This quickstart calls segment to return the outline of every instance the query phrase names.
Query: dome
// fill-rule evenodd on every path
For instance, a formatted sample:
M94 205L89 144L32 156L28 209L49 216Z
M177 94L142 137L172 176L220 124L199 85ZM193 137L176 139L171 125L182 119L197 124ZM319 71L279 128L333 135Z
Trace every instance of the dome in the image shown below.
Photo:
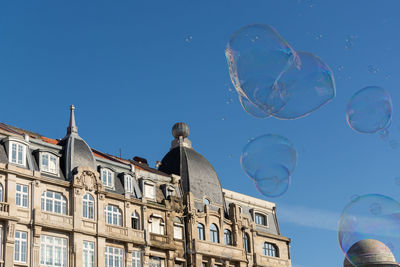
M194 198L203 203L203 198L207 197L212 205L213 204L224 206L224 201L221 184L217 174L213 167L207 159L193 149L186 138L180 140L175 139L173 142L173 146L169 152L163 157L159 170L168 174L173 174L180 175L184 192L192 192ZM187 127L183 132L189 134L189 129L186 124L182 123ZM185 135L177 135L176 139ZM174 124L173 132L174 134L174 127L179 124Z
M390 249L383 243L377 240L371 239L366 239L357 242L349 249L347 255L353 262L358 267L390 267L399 266L396 262L395 258L392 253ZM344 267L354 267L354 265L346 258L344 262Z

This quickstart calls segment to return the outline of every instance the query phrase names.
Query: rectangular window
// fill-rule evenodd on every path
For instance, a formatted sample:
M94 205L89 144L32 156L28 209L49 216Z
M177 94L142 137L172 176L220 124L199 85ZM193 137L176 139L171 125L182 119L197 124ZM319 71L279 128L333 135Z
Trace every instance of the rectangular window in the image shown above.
M16 184L16 205L20 207L24 207L27 208L28 206L28 186L19 184Z
M142 264L141 255L142 254L141 251L133 251L132 254L132 267L141 267Z
M12 142L10 147L11 153L10 152L11 157L9 157L10 162L13 163L21 165L25 165L25 145L20 144L18 143Z
M111 170L107 169L102 169L101 174L101 178L104 186L112 188L114 187L113 176L113 172Z
M58 173L57 168L57 157L49 153L42 153L41 156L41 170L47 172L51 173L56 174Z
M125 186L126 192L130 193L134 193L133 179L135 178L131 177L133 176L127 175L125 177Z
M67 239L63 238L56 237L44 235L41 236L40 260L40 265L59 267L67 267Z
M114 247L110 246L106 246L105 251L105 267L122 267L124 266L123 259L124 250L121 248Z
M183 225L178 224L174 224L174 239L183 239Z
M148 184L145 183L144 186L145 187L144 190L144 194L146 198L156 199L155 198L155 189L154 185Z
M16 231L15 234L14 253L14 261L17 262L26 263L27 261L27 232Z
M83 267L94 267L95 262L94 257L95 254L94 249L94 242L84 241L83 242Z
M260 214L257 214L256 212L255 216L255 220L256 224L262 225L266 225L266 219L264 215Z
M150 267L164 267L164 259L157 257L151 257L150 260Z

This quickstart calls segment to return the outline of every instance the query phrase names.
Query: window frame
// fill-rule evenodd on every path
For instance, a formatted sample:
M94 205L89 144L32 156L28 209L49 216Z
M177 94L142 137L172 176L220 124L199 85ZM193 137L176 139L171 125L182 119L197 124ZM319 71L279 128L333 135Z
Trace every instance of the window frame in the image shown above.
M267 215L264 214L259 212L255 212L254 215L254 222L258 225L264 226L268 226L268 224ZM260 220L261 218L261 222Z
M135 211L134 210L131 214L131 228L137 230L141 230L140 215ZM134 227L134 221L136 221L136 227Z
M149 199L154 200L156 199L156 187L155 183L151 182L147 180L146 180L144 181L143 182L143 195L144 197ZM150 192L146 189L149 187L153 187L152 188L151 192L152 190L151 196L150 196L146 193Z
M86 219L93 220L95 220L95 200L93 196L89 193L87 193L83 196L82 201L82 217ZM87 198L85 197L88 196Z
M149 228L149 232L155 234L161 235L165 235L165 225L164 221L162 217L156 214L152 214L149 219L148 228ZM158 221L159 223L159 232L152 231L155 229L154 224L155 226L154 221Z
M53 213L63 215L68 215L68 203L67 199L62 193L54 191L48 190L43 192L41 196L41 210L45 212ZM60 208L60 212L56 212L56 208L58 204ZM51 204L51 210L48 210L48 204ZM52 197L48 197L47 193L51 193ZM55 197L59 195L61 198L59 199Z
M48 174L57 175L58 177L59 173L59 157L54 154L55 153L47 152L40 152L39 165L40 171ZM50 170L50 167L51 157L55 159L55 170L53 171ZM46 156L48 157L48 169L45 169L43 163L43 157Z
M135 190L134 185L134 178L133 176L129 174L125 174L124 176L124 180L125 192L128 193L133 194Z
M263 254L264 256L273 257L279 258L279 251L278 247L274 244L269 242L264 242L263 245Z
M18 141L14 140L10 140L9 143L9 149L8 154L9 162L20 166L26 166L27 149L28 145L23 142ZM15 161L13 161L13 145L15 145ZM21 162L19 162L19 148L22 148L21 155Z
M202 223L198 223L197 226L198 239L201 240L203 240L204 242L205 238L205 228L203 224Z
M242 235L243 247L246 253L251 253L251 248L250 237L248 233L244 232L243 233Z
M125 252L124 248L107 245L105 247L105 258L104 256L105 262L105 267L124 267L124 256ZM115 263L115 259L118 258L118 265L114 265ZM110 261L112 264L113 265L109 265ZM114 253L117 251L118 251L118 253ZM112 250L112 252L109 251ZM111 257L111 261L110 258L109 257Z
M132 253L132 267L142 267L143 263L142 262L142 251L140 250L133 250Z
M233 245L232 240L232 232L228 229L224 229L224 244L227 245L231 246Z
M181 219L179 217L175 217L174 219L173 226L173 235L174 239L182 240L184 239L184 235L183 226L184 226ZM179 230L179 234L177 234L178 232ZM178 221L179 219L179 223Z
M101 173L100 177L103 185L104 187L114 189L115 187L115 177L114 173L115 173L112 169L104 167L101 168ZM107 175L106 179L104 181L104 173L108 174ZM111 184L108 183L110 182ZM106 184L105 182L106 180Z
M16 197L15 202L17 207L28 208L29 206L29 186L27 185L16 183L16 189L15 187ZM24 192L24 190L26 187L26 192ZM20 191L19 189L20 187Z
M4 188L2 183L0 183L0 202L5 202L4 199Z
M122 227L123 225L123 221L122 212L120 208L118 206L110 204L107 204L104 208L105 223L109 225L113 225ZM111 207L112 209L113 210L109 210L108 207ZM114 220L115 218L117 223L114 223ZM108 220L109 218L110 220L110 221ZM109 215L111 216L108 216Z
M95 265L96 260L95 259L95 242L84 240L83 242L82 257L82 261L83 267L94 267Z
M220 243L219 236L219 230L217 225L213 223L210 226L209 231L210 229L210 241L214 243ZM213 228L211 227L215 227L215 229Z
M28 255L28 232L24 231L15 231L14 237L15 241L14 246L14 262L21 263L27 263ZM22 234L25 234L25 238L22 238ZM18 238L17 236L17 232L19 236ZM22 253L24 252L25 254ZM24 255L25 257L22 256ZM17 256L18 254L18 258Z

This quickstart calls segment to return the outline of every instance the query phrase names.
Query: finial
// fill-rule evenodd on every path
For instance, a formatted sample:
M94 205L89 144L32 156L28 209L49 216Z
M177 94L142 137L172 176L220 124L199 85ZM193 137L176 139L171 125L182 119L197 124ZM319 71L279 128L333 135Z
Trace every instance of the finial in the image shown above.
M69 125L67 129L67 133L69 134L74 133L78 133L78 128L76 126L75 121L75 117L74 113L75 107L76 106L72 105L70 107L70 118Z
M182 122L181 122L174 124L174 125L172 129L172 135L177 139L182 136L183 138L187 138L189 134L189 128L187 124Z

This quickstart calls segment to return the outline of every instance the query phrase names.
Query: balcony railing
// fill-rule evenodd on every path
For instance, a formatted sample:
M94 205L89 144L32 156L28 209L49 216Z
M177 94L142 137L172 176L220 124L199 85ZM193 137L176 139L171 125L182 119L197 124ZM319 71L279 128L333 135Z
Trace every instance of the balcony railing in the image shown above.
M5 202L0 202L0 212L7 213L9 212L9 204Z
M130 229L132 228L123 227L115 225L110 225L106 224L105 227L105 235L110 238L114 238L120 240L124 240L135 241L139 243L144 243L144 231L140 230Z
M35 223L41 225L53 228L68 230L72 230L73 226L73 217L71 216L61 214L45 212L38 210L34 209L34 217Z
M162 235L154 233L150 233L150 240L152 241L156 241L164 243L169 243L169 239L168 236L164 235Z

